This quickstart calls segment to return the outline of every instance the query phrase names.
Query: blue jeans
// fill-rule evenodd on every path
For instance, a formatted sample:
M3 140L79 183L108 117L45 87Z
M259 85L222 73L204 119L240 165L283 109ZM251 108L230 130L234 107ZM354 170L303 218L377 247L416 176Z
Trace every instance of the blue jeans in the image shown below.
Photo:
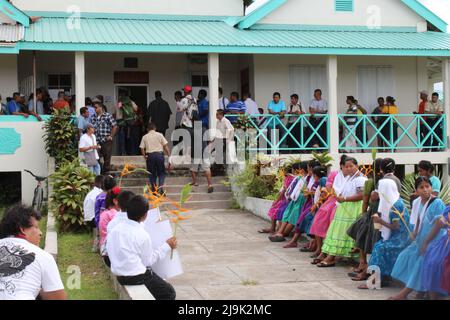
M94 166L89 166L88 169L97 176L100 175L101 168L99 163L97 162L98 163Z
M150 178L150 185L153 191L155 191L155 186L158 185L158 188L164 185L165 175L164 154L161 152L155 152L151 153L147 153L147 171L149 171L151 175ZM158 184L156 183L158 178Z

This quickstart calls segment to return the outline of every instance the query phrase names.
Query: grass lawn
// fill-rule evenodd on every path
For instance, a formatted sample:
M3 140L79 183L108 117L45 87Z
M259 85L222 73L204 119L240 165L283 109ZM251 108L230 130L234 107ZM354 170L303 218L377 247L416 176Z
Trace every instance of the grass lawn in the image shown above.
M119 299L112 285L109 275L109 271L102 261L98 253L91 253L92 243L92 236L87 233L67 233L58 235L58 264L62 280L65 285L67 294L71 300L110 300ZM73 273L67 273L69 266L79 266L81 274L81 288L69 290L67 280Z

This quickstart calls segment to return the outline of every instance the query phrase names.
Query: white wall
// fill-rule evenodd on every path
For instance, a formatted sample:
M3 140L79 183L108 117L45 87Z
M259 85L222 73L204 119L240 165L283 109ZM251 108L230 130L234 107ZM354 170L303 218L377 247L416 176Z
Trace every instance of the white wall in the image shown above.
M6 97L12 97L12 94L18 90L17 64L17 55L1 54L0 55L0 94L2 97L2 102L6 104Z
M221 0L144 0L83 0L47 0L43 1L27 0L13 0L12 3L22 10L27 11L50 11L65 12L71 6L78 6L82 12L130 13L143 14L162 14L185 15L220 15L240 16L243 12L242 0L229 0L225 1Z
M259 22L269 24L289 24L312 25L353 25L366 26L371 19L379 17L381 26L405 26L416 27L419 22L424 20L399 0L354 0L354 12L336 12L334 4L336 0L319 0L315 1L295 0L290 0Z
M47 176L47 156L45 152L45 145L42 137L44 133L42 122L0 122L0 128L14 128L21 136L21 147L16 150L15 154L11 155L0 155L0 171L5 172L16 172L21 171L22 195L22 201L26 204L31 205L36 184L34 178L22 170L27 169L40 176Z

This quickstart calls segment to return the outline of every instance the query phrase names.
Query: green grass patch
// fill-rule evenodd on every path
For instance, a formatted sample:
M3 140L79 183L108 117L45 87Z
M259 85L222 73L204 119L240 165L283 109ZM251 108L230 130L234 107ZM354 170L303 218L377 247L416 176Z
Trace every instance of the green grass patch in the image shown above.
M65 285L69 299L74 300L112 300L119 299L113 288L108 269L104 264L98 253L91 253L92 243L92 236L88 233L66 233L58 235L58 264L62 280ZM74 271L67 273L71 266L77 266L81 273L80 289L71 289L67 286L74 281L67 281L69 277L74 278Z
M45 245L46 230L47 226L47 216L42 216L41 220L39 222L39 226L42 233L41 241L39 246L43 249L44 249Z

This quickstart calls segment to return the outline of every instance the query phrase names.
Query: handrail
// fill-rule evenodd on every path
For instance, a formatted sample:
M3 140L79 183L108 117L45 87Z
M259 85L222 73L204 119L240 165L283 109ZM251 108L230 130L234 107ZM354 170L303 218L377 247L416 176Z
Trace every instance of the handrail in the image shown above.
M447 122L446 115L422 114L338 114L337 119L343 135L339 138L339 152L357 152L369 151L373 149L394 152L398 150L445 150L447 146ZM240 128L244 133L235 133L239 148L243 148L249 151L296 151L329 150L329 134L339 134L329 132L329 114L309 114L295 115L287 114L282 117L271 114L243 115L229 114L225 117L241 118L235 126L237 132ZM279 137L275 134L278 129ZM285 145L289 139L289 146ZM296 119L289 121L290 117Z

